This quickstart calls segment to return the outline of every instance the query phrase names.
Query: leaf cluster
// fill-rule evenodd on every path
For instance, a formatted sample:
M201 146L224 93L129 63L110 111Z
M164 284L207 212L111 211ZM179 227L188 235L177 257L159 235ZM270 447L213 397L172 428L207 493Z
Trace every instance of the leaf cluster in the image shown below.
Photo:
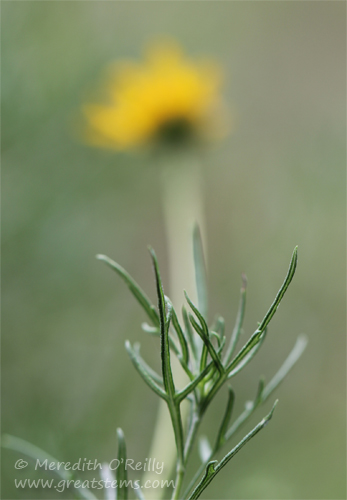
M239 307L234 327L228 341L223 318L218 316L210 327L207 321L207 306L208 300L205 267L200 233L196 226L193 236L194 257L198 304L194 304L185 291L187 304L181 310L183 321L179 320L178 315L170 299L165 295L156 255L153 249L149 248L154 270L157 299L157 308L153 305L147 295L129 274L118 264L104 255L97 255L98 259L103 261L123 279L146 314L149 322L142 325L143 329L150 334L160 337L161 353L161 374L157 372L149 366L141 356L139 346L132 346L128 340L125 347L135 368L148 386L167 404L175 437L177 456L175 487L172 493L172 500L183 499L190 500L197 499L222 468L232 459L239 450L265 426L272 417L277 401L274 404L269 414L265 417L234 447L219 461L215 459L220 450L249 418L260 404L265 402L289 371L301 355L306 345L306 338L300 336L290 354L272 380L265 385L263 378L259 382L254 400L246 403L244 411L232 422L232 418L235 395L232 387L228 385L228 397L224 414L217 431L215 443L212 447L204 437L200 442L201 466L182 493L187 463L203 416L211 402L222 386L242 370L253 358L259 350L267 336L268 326L292 280L297 266L297 247L294 249L287 274L273 302L254 332L243 346L237 352L237 345L241 334L245 310L247 281L243 275ZM171 364L171 356L176 356L189 381L185 387L181 388L176 387ZM181 403L186 400L191 404L188 424L182 421Z

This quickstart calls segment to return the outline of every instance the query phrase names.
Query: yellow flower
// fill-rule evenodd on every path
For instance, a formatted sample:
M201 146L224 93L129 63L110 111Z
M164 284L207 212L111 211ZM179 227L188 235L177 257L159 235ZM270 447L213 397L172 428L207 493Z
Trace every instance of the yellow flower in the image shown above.
M126 62L119 63L112 68L105 87L107 102L103 104L89 104L84 106L83 111L87 124L87 140L90 144L102 147L108 147L121 150L154 143L183 144L193 139L211 137L218 134L218 121L221 105L219 93L221 78L219 69L213 64L204 62L194 63L184 57L179 47L173 43L158 44L148 49L145 61L141 64Z

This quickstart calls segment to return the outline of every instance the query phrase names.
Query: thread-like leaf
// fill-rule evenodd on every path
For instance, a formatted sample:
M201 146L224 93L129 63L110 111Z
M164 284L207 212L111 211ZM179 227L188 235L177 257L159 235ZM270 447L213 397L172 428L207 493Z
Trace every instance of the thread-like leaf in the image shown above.
M270 308L263 319L258 329L263 332L271 320L275 313L294 276L297 265L297 261L298 247L296 246L293 252L290 264L286 277L278 293L275 298L275 299Z
M182 315L185 327L186 335L187 340L191 350L191 354L196 362L198 358L197 350L197 346L194 338L194 334L189 321L188 314L186 309L183 305L182 308Z
M148 386L158 395L162 398L166 400L167 398L165 391L163 390L153 378L146 368L146 364L144 363L142 359L139 355L132 347L129 341L125 341L125 347L136 369L139 373Z
M153 369L151 368L141 356L140 353L140 343L136 342L133 346L133 349L136 354L139 361L142 365L144 369L148 372L149 376L161 387L163 387L163 380L161 376Z
M206 376L210 371L211 370L213 370L214 364L212 360L205 368L202 372L200 372L198 376L183 389L176 394L176 397L179 402L186 398L197 386Z
M226 341L226 337L224 335L221 340L221 343L218 349L217 353L219 357L221 357L223 349L225 345Z
M56 464L60 461L53 457L43 450L25 440L11 435L6 434L2 436L1 445L4 448L10 449L25 455L30 458L36 461L39 460L42 462L47 460L47 464ZM74 493L79 497L85 500L98 500L89 489L84 487L80 488L74 487ZM65 481L72 479L72 474L62 468L53 468L52 472Z
M221 447L225 440L225 436L230 420L232 413L233 408L235 399L235 394L233 390L229 385L228 387L228 399L226 408L224 416L220 427L216 441L215 449L217 450Z
M155 326L159 326L159 318L157 312L149 299L145 293L137 283L124 268L114 261L108 257L104 255L98 254L96 257L97 259L102 261L108 265L112 269L123 279L136 299L140 304L147 314Z
M240 299L239 306L234 327L226 353L224 361L224 365L227 365L229 363L234 352L242 330L242 326L244 317L246 303L246 299L247 279L245 274L242 274L242 285L240 293Z
M263 333L260 337L259 342L250 350L246 356L244 356L242 360L238 363L234 369L229 372L228 377L228 378L232 378L234 376L246 366L256 354L260 348L264 341L267 333L267 329L266 327Z
M215 467L218 462L219 461L216 460L209 462L206 467L205 472L203 477L187 500L194 500L198 499L203 491L208 485L212 480L216 473Z
M246 402L244 410L234 422L225 434L225 441L228 441L238 430L246 421L252 414L263 400L262 401L262 397L264 390L264 381L262 377L259 382L256 395L254 401L250 401Z
M225 321L223 317L222 316L218 316L215 320L215 321L212 327L211 326L211 330L214 330L221 338L224 336L225 330Z
M262 376L259 381L257 394L253 403L256 408L261 402L263 402L263 395L265 384L264 379Z
M200 312L197 308L189 298L185 290L185 296L188 303L191 308L199 320L201 327L197 324L192 315L189 315L189 319L192 325L202 339L212 358L215 362L218 369L220 373L224 373L224 368L218 355L214 347L211 342L208 328L207 324L204 318Z
M116 479L114 475L112 470L110 468L108 463L103 463L102 465L102 469L100 470L100 474L101 478L104 483L115 484ZM117 500L117 489L111 486L112 487L106 487L104 488L105 492L105 500Z
M207 363L208 351L206 344L207 343L204 343L202 348L200 362L200 372L204 370L206 366ZM195 322L194 317L193 319L190 315L190 320L195 329L199 329L197 330L202 339L203 335L200 331L198 326Z
M181 347L182 354L182 358L185 364L188 364L189 360L189 354L187 342L180 324L173 306L170 300L166 297L165 296L166 302L167 302L171 305L172 311L172 324L177 334L178 339Z
M276 400L269 414L264 417L259 424L258 424L226 455L216 467L216 472L219 472L236 454L241 448L261 430L266 426L271 419L273 415L276 406L279 400Z
M227 372L230 373L248 353L260 340L263 333L265 329L268 325L275 313L295 273L296 268L297 264L297 247L295 247L291 260L289 268L285 279L274 301L258 327L249 340L240 351L234 359L227 368Z
M206 348L209 353L214 362L215 362L219 372L224 374L224 367L208 335L206 335L205 330L201 328L195 320L193 316L189 313L189 320L194 329L198 334L201 338L204 344L201 355L200 371L206 365L207 355Z
M117 489L117 500L127 500L128 496L127 474L126 461L127 457L126 452L126 447L124 435L123 430L119 428L117 429L118 445L118 458L119 464L116 471Z
M249 441L261 430L265 427L272 417L275 408L278 401L276 401L270 413L241 440L220 462L214 461L209 462L206 468L205 474L197 486L187 500L195 500L199 498L201 494L220 471L245 445Z
M166 303L156 255L153 249L149 248L152 259L155 274L158 303L161 337L161 350L162 372L165 391L172 399L175 393L175 389L172 372L171 365L169 342L169 336L168 332L169 328L169 322L166 313L165 305Z
M305 349L307 344L307 337L303 335L298 337L294 347L279 370L267 385L264 388L264 381L260 380L256 397L254 401L251 405L246 405L245 409L230 427L226 434L226 440L229 440L247 420L252 414L260 403L264 403L272 393L284 379L296 363L301 356Z
M197 317L201 325L201 329L202 329L206 337L209 337L209 331L208 326L203 316L199 310L189 298L189 297L186 291L184 291L185 297L189 305Z
M55 464L59 461L50 455L45 451L29 442L23 439L7 434L1 435L1 447L9 449L15 451L28 457L34 460L38 460L41 462L46 462L49 469L50 464ZM52 472L57 474L60 477L65 480L71 479L72 475L69 471L62 468L53 468Z
M216 332L212 330L210 330L210 337L213 337L217 339L218 349L220 349L222 340L219 334Z
M281 367L264 389L262 396L262 401L265 401L269 396L278 386L283 380L301 356L305 349L307 345L308 341L306 335L302 335L298 337L293 349L292 350Z
M169 330L172 314L172 306L167 302L168 310L167 315L165 307L166 303L156 255L153 249L149 248L153 263L156 281L161 335L161 351L162 371L164 386L167 395L166 399L174 432L177 451L177 456L178 466L183 467L184 459L183 428L179 402L177 402L176 393L171 366L169 339Z

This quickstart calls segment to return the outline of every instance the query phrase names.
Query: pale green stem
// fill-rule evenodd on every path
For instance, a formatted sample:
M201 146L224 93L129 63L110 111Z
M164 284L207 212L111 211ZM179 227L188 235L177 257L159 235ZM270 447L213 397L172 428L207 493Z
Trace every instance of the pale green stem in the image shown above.
M184 303L184 290L187 290L188 294L196 304L197 296L195 282L192 235L194 224L198 223L203 239L205 234L201 181L199 163L196 156L180 153L165 158L165 163L162 167L162 189L164 223L166 234L169 269L169 289L164 291L170 298L180 319L181 308ZM172 430L171 420L165 402L160 400L151 448L149 456L164 464L163 473L161 479L169 479L177 461L177 448ZM171 362L176 389L181 389L187 384L188 380L177 359L173 356ZM174 495L178 495L184 478L183 463L176 469L176 486ZM146 497L152 500L159 500L166 491L161 488L149 490ZM180 406L184 432L188 416L189 406L184 404ZM144 475L144 481L157 479L156 474L149 471Z
M164 220L166 233L169 268L169 295L175 308L179 313L184 302L184 289L196 304L197 298L193 257L193 244L192 235L195 222L199 224L203 239L205 234L203 203L201 194L202 190L199 165L196 159L191 157L187 158L180 156L177 162L167 166L162 173ZM206 245L204 247L206 255Z

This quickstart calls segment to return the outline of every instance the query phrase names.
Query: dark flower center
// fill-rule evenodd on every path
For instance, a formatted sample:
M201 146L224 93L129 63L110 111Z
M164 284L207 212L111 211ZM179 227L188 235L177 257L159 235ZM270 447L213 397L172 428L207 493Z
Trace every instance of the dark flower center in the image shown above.
M193 137L194 130L192 124L186 118L178 117L171 120L165 122L160 125L157 132L157 141L169 145L175 146L183 144L189 142Z

